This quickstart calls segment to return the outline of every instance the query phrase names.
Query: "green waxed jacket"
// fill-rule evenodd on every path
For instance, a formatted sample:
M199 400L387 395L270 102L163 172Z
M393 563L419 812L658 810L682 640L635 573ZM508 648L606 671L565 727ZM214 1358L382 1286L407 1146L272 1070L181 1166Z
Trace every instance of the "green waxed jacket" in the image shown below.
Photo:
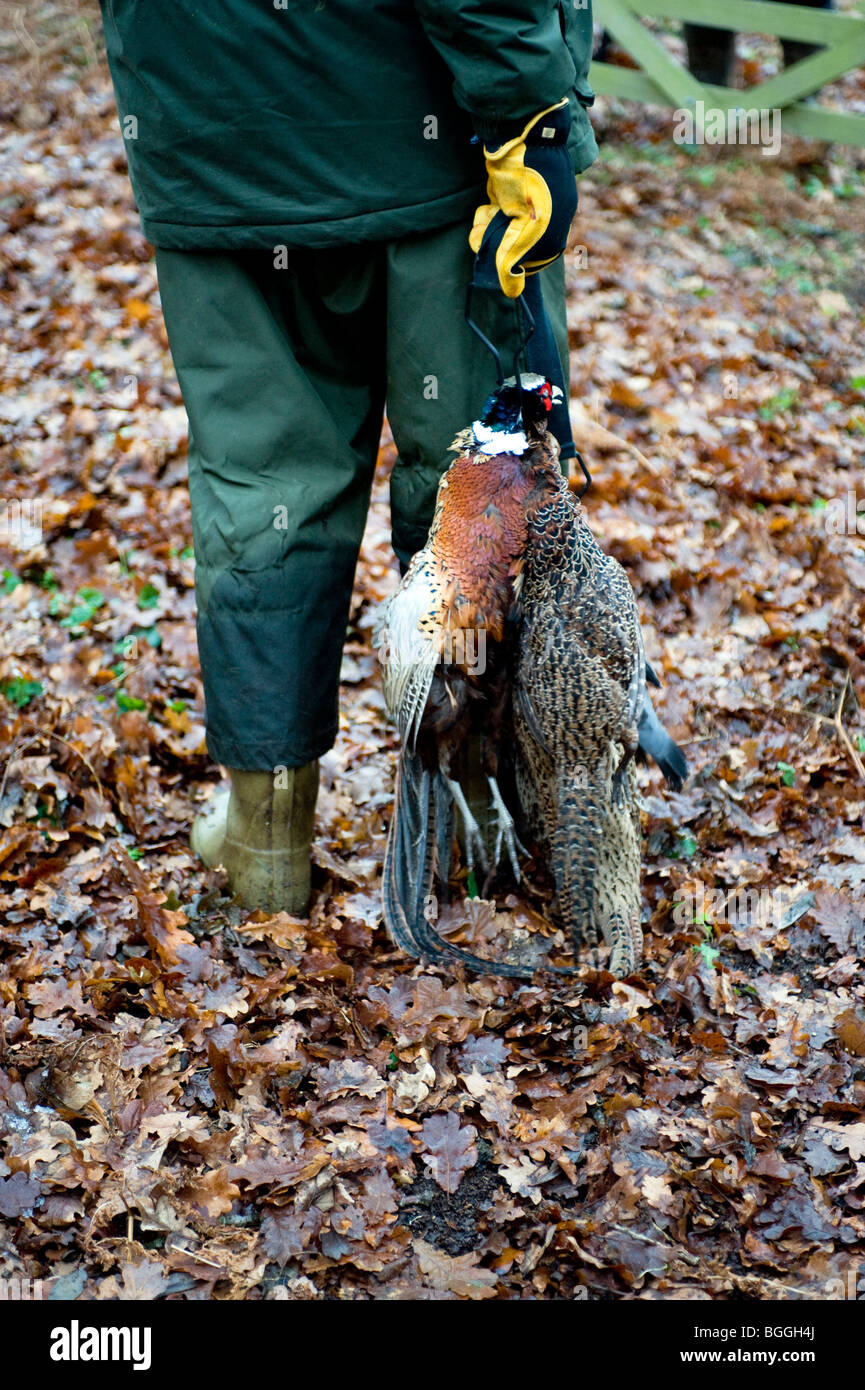
M569 0L101 0L108 53L130 170L145 233L157 246L178 250L322 247L360 241L384 241L470 218L485 184L481 153L470 141L475 130L489 143L513 133L518 123L569 94L572 108L571 152L576 174L587 168L598 153L585 108L594 100L586 80L592 45L591 8Z

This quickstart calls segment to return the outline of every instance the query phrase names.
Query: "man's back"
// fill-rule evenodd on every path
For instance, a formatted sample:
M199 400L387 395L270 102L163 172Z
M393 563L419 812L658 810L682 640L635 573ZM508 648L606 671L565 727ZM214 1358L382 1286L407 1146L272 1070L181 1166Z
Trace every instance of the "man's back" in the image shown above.
M477 0L149 0L102 0L106 37L130 169L146 235L157 244L174 249L258 248L275 245L317 247L397 237L469 217L477 201L482 164L469 145L473 126L468 111L480 117L519 116L557 100L563 88L578 88L584 101L591 34L590 12L550 0L482 4ZM578 170L591 163L595 150L588 121L575 98L574 161ZM509 62L509 44L519 51L520 63Z

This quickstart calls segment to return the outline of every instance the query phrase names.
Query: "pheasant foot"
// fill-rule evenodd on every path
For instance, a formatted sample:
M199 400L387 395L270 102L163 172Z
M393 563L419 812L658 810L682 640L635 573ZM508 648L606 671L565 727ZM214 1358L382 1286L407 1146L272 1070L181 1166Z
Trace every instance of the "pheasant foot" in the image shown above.
M466 862L469 871L474 870L475 854L483 871L487 872L489 865L483 837L479 826L471 811L458 781L448 778L447 782L452 796L463 822Z
M495 777L487 776L493 805L496 814L495 827L496 837L493 861L493 869L498 865L502 844L504 842L515 878L519 881L522 876L517 855L518 851L524 855L528 852L517 837L514 820L504 801Z

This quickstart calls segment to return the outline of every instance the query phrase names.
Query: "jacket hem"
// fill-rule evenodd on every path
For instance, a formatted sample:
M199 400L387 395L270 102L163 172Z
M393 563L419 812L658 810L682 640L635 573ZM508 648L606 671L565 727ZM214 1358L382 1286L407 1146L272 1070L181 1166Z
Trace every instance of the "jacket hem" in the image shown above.
M146 238L155 246L170 250L257 250L283 246L289 249L319 249L355 242L389 241L412 233L430 230L458 221L463 217L470 219L483 195L483 184L479 181L478 185L433 201L390 210L367 213L322 222L245 224L224 220L195 224L175 223L142 214L142 227Z

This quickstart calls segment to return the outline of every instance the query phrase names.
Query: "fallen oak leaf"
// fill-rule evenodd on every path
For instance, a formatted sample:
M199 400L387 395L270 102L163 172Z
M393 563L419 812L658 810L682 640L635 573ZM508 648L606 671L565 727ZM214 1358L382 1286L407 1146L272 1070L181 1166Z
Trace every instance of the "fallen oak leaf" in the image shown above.
M312 856L314 862L335 877L362 889L368 888L370 876L366 864L360 867L344 862L328 851L324 846L317 842L313 847Z
M436 1081L436 1073L429 1061L427 1053L423 1049L417 1058L415 1071L401 1070L396 1078L394 1086L394 1108L403 1113L411 1113L425 1100Z
M370 1142L380 1154L392 1153L399 1159L409 1158L415 1151L408 1128L420 1128L415 1122L406 1120L394 1126L378 1121L373 1121L367 1124L366 1131Z
M464 1024L478 1017L480 1010L463 985L456 984L445 989L437 976L422 977L415 982L413 1000L400 1019L401 1029L409 1036L429 1033L441 1029L443 1020L454 1020Z
M22 1172L17 1172L10 1177L0 1180L0 1215L15 1219L25 1216L32 1216L35 1203L41 1194L41 1185L36 1179L28 1177Z
M681 1193L673 1193L669 1178L665 1176L646 1173L642 1180L641 1187L642 1194L650 1205L666 1215L675 1217L680 1216L684 1207L684 1199Z
M535 1206L540 1202L542 1194L538 1185L538 1178L546 1172L540 1165L535 1164L523 1153L516 1162L512 1160L498 1167L499 1175L504 1179L512 1193L529 1198Z
M821 1138L834 1150L846 1150L854 1161L865 1159L865 1121L847 1125L831 1121L820 1121L815 1127Z
M460 1073L460 1078L469 1093L477 1102L483 1117L493 1123L503 1132L510 1121L513 1109L512 1100L517 1088L515 1082L507 1080L500 1071L484 1074L474 1068L470 1073Z
M137 1263L125 1262L120 1265L120 1279L113 1275L103 1281L99 1287L98 1294L100 1299L124 1301L152 1301L165 1294L169 1276L158 1262L145 1259Z
M378 1225L384 1222L391 1222L395 1217L398 1207L398 1199L396 1186L385 1169L381 1168L364 1177L363 1182L363 1198L362 1205L364 1214L372 1225ZM364 1238L369 1239L368 1235Z
M212 1219L225 1215L231 1211L234 1201L240 1197L240 1188L230 1180L225 1167L205 1172L184 1183L180 1189L193 1208Z
M370 1098L385 1089L386 1083L371 1065L359 1059L333 1060L320 1074L317 1081L318 1092L323 1100L351 1091Z
M474 1142L478 1134L473 1126L460 1127L458 1116L451 1110L443 1114L434 1114L424 1121L421 1132L423 1148L422 1155L428 1164L432 1175L437 1184L448 1193L455 1193L466 1171L477 1163L478 1155Z
M315 1207L299 1212L293 1208L279 1208L267 1211L261 1221L261 1247L264 1254L282 1268L291 1260L302 1255L311 1241L320 1231L325 1219L325 1213Z
M479 1256L475 1251L454 1257L448 1256L423 1240L415 1240L414 1245L420 1270L434 1289L453 1293L460 1297L475 1300L487 1299L495 1296L495 1290L499 1277L494 1271L482 1268L478 1263Z
M234 929L236 934L254 941L267 939L279 947L288 947L305 944L309 926L308 921L283 912L268 915L257 910L251 917Z
M839 954L843 954L854 946L860 947L865 939L865 923L862 910L847 896L829 888L822 888L816 893L813 913L820 933L834 945Z

